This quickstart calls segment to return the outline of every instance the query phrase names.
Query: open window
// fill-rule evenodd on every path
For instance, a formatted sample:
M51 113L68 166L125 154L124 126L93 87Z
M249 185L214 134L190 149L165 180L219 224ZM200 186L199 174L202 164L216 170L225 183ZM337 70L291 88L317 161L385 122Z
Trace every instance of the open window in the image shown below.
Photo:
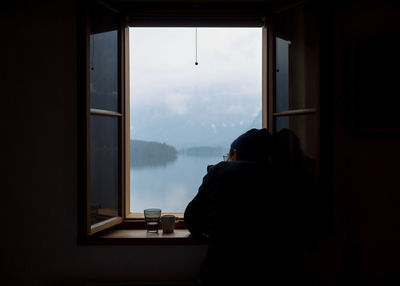
M79 145L81 149L80 168L80 179L82 183L80 195L80 209L79 223L81 236L87 236L123 222L123 211L124 165L125 159L124 134L124 92L124 55L123 50L124 32L119 13L101 2L94 1L89 3L82 18L82 30L85 36L82 45L86 49L82 50L85 73L80 73L81 78L85 79L82 87L85 91L84 95L80 94L79 101L81 105L81 109L79 124L80 136Z
M156 196L149 196L148 186L163 185L161 176L169 176L167 172L144 174L145 164L158 164L159 162L143 162L141 156L146 153L154 155L166 165L181 155L212 153L215 158L208 160L198 159L202 167L191 165L194 169L203 167L203 173L196 175L199 186L208 165L222 160L226 146L233 138L226 136L226 141L211 145L197 144L177 146L165 139L168 134L182 128L162 130L151 125L136 127L136 122L153 123L145 116L163 111L159 108L152 109L145 115L138 107L150 97L140 90L141 80L151 81L151 77L143 78L143 73L157 74L153 70L139 69L135 66L144 55L139 52L151 48L137 45L138 41L151 38L150 34L161 30L187 33L190 40L192 58L188 64L192 70L196 69L196 49L212 27L221 34L214 34L215 39L223 37L223 33L247 29L254 32L258 48L245 51L252 60L257 53L258 64L253 69L258 69L259 77L250 84L244 81L245 89L254 89L257 97L253 104L253 113L247 111L248 119L242 119L243 130L236 129L236 136L251 128L266 127L272 132L285 128L291 129L299 138L303 149L313 160L318 168L319 156L319 61L317 32L314 28L312 14L304 4L296 5L283 10L277 10L262 4L203 4L146 5L138 2L135 7L121 6L116 8L108 2L92 1L88 7L84 23L84 62L81 66L85 71L81 97L80 132L81 163L80 214L81 235L88 236L117 225L127 228L144 228L143 207L157 207L158 202L151 203ZM199 99L208 103L201 108L213 107L218 111L231 107L225 102L219 102L212 87L196 93L192 104L200 104ZM182 95L185 85L183 79L181 89L174 87L168 92L172 110L177 114L190 113L185 106L178 105L187 97ZM232 122L222 120L211 122L204 119L217 115L200 114L211 133L201 132L211 140L216 128L232 127ZM167 194L170 205L176 206L178 199L189 195L182 191L182 186L178 186L173 193ZM235 103L237 108L243 108L250 100L231 88L228 92L239 94ZM156 48L168 48L160 33L156 34L160 42L153 45L154 57L161 54ZM154 81L147 85L160 89L159 93L166 92L159 77L154 76ZM179 207L162 208L183 218L182 202ZM198 68L206 64L201 49L198 49ZM165 93L160 102L154 101L149 105L165 104ZM140 128L155 131L140 136ZM175 136L191 139L195 133ZM240 48L240 41L231 45L230 49ZM243 65L248 61L238 52ZM169 72L164 70L164 76L175 78ZM185 228L182 219L177 228ZM185 124L202 124L201 119L198 123L190 122ZM146 62L141 62L141 68L146 67ZM197 193L197 186L190 195ZM225 57L222 49L219 57ZM139 190L148 188L143 194ZM233 79L240 82L240 76ZM189 88L197 88L192 83Z
M319 171L320 145L319 138L319 111L320 73L319 51L320 39L315 10L315 5L311 2L306 2L284 9L278 10L271 18L269 29L268 47L270 51L270 81L269 112L268 125L269 129L278 132L284 129L289 129L297 136L304 155L308 158L315 175L315 180L318 181Z
M130 69L130 119L128 124L130 133L130 185L127 189L131 198L127 202L128 218L143 218L143 209L154 207L162 209L163 213L173 213L183 219L183 211L196 194L204 176L208 165L213 165L223 160L223 155L228 153L230 144L237 136L252 128L262 128L262 27L145 27L131 26L129 43Z

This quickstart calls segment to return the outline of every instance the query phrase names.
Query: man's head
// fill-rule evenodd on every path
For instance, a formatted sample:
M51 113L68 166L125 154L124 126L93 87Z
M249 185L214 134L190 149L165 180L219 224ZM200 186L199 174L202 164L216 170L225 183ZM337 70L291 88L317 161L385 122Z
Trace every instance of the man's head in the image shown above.
M228 156L228 160L232 161L236 160L255 161L268 161L271 152L272 144L272 136L267 129L256 129L254 128L241 135L235 140L231 143L231 149Z

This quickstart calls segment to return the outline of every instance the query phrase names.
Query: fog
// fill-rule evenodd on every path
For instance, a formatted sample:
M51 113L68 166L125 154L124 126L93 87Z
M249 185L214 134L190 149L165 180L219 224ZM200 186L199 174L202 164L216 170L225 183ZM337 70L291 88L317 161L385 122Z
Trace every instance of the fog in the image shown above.
M245 131L253 127L261 128L261 92L262 84L261 77L262 71L261 48L261 28L198 28L197 37L197 59L199 64L195 66L196 56L196 47L195 28L130 28L130 69L131 139L164 142L178 148L197 146L228 146L232 140Z

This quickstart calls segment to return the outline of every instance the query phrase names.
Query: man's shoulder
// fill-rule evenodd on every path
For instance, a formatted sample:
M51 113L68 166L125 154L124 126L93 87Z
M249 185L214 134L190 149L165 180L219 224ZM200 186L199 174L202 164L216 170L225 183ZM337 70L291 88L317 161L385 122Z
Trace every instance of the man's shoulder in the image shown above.
M265 173L269 168L268 163L263 163L251 161L231 161L227 162L223 161L215 165L208 166L208 176L211 178L217 177L234 176L240 176L245 175L247 176L252 175L257 176L260 172Z

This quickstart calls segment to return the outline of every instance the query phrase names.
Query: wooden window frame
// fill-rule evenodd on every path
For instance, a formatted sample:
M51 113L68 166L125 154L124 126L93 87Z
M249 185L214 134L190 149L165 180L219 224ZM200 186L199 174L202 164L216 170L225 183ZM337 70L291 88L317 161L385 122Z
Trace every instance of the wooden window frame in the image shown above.
M119 112L95 109L90 109L90 93L89 84L90 80L89 61L89 27L88 6L85 7L83 15L78 14L80 31L77 45L86 49L78 49L78 63L79 68L78 75L79 104L78 121L78 152L79 156L78 177L78 200L79 204L78 213L78 240L84 243L97 232L99 237L106 230L111 228L145 230L145 224L143 215L129 212L130 208L130 147L130 132L129 125L130 111L129 80L129 23L134 19L138 19L136 26L148 27L155 26L183 27L191 26L204 27L208 26L227 27L244 27L262 19L262 39L262 126L274 132L274 119L279 116L292 116L319 113L317 109L304 109L275 112L275 48L274 15L298 5L294 4L276 9L257 3L245 5L248 9L237 7L232 11L227 12L218 6L214 9L215 3L207 3L214 8L206 8L200 11L192 5L188 8L183 4L177 4L179 9L175 5L155 10L143 3L137 3L140 9L126 9L135 12L122 13L118 10L101 1L97 0L97 2L115 13L121 13L121 20L118 35L119 54L118 58L119 68ZM119 143L120 168L119 183L119 208L117 216L93 225L90 224L90 118L91 114L120 118ZM186 229L182 218L176 226L177 229ZM115 240L118 235L110 236ZM183 213L172 213L179 216ZM145 17L152 14L152 18ZM165 13L169 17L164 17Z
M262 127L267 128L267 110L266 106L267 98L267 88L266 90L267 83L265 79L266 67L267 67L266 56L266 38L267 29L265 25L265 21L263 21L263 25L251 26L251 23L255 23L258 21L252 21L249 19L243 23L238 20L230 19L228 22L214 23L214 27L217 25L222 28L229 27L257 27L262 28ZM127 154L126 161L127 160L125 174L126 178L125 197L125 210L124 225L129 226L135 229L145 227L143 213L138 213L130 212L130 192L129 151L129 141L127 141L125 145L127 150L124 152ZM208 26L208 22L206 19L203 23L202 19L198 22L193 20L180 22L176 21L168 24L168 27L174 28L187 27L187 23L196 24L197 27ZM142 18L139 23L138 27L160 27L161 23L163 23L162 19L154 19L145 21ZM179 217L179 221L174 228L178 229L186 228L186 227L183 221L184 212L166 212L165 214L171 214ZM125 99L125 104L128 108L125 112L128 116L125 117L127 127L130 123L129 110L129 94ZM129 36L126 36L125 39L128 39L125 44L126 50L127 55L124 57L129 59ZM131 128L126 128L126 138L130 138L129 133ZM125 26L126 32L129 35L129 28L133 26ZM128 61L126 72L129 76L129 63ZM125 84L129 85L129 81ZM129 87L127 89L129 92Z
M124 44L125 40L124 27L124 23L120 21L117 31L118 53L117 57L118 67L118 108L119 112L107 110L90 108L90 76L89 65L86 66L88 77L86 84L87 89L86 96L88 110L86 119L87 129L87 139L86 143L87 153L87 174L88 178L87 183L87 224L87 234L92 235L96 233L122 223L124 218L123 209L125 198L121 190L125 190L125 172L122 171L125 169L125 138L126 122L124 118L126 117L125 111L126 109L124 100L126 91L125 86L126 78L125 69L125 55ZM90 188L90 157L90 118L92 115L105 116L116 118L120 120L118 130L118 160L119 164L118 181L118 208L117 215L106 220L93 224L90 221ZM119 14L118 10L114 9L102 1L97 1L97 3L112 12L112 13ZM87 38L90 34L90 28L88 24L87 31ZM87 48L87 58L90 55L89 46Z
M78 46L83 48L78 50L78 154L79 154L78 167L78 242L85 243L88 237L122 223L124 218L123 207L125 203L125 199L121 191L125 186L124 162L125 152L125 109L124 95L126 91L125 86L125 55L123 47L124 39L124 24L121 20L116 28L117 32L118 50L117 60L118 64L118 111L102 109L91 108L90 99L90 26L90 12L92 3L99 5L117 15L119 11L113 8L102 1L86 1L78 13ZM118 124L118 162L120 171L118 174L118 210L101 210L106 216L110 216L110 218L91 225L90 187L90 119L92 115L118 118L120 122Z
M268 102L268 115L267 124L268 128L271 132L275 132L275 122L276 118L285 116L288 117L310 115L315 115L317 123L316 127L317 131L316 137L318 138L316 145L316 183L320 183L320 132L320 94L316 100L316 108L296 108L277 112L275 109L276 93L276 32L275 23L276 19L279 15L299 6L309 3L313 5L312 1L302 0L285 5L274 8L270 16L266 25L268 30L268 41L267 45L268 61L268 69L267 73L268 81L268 96L267 94ZM318 34L318 45L316 58L318 59L317 63L320 72L320 37ZM318 90L320 90L320 73L319 71L315 82L318 82Z

